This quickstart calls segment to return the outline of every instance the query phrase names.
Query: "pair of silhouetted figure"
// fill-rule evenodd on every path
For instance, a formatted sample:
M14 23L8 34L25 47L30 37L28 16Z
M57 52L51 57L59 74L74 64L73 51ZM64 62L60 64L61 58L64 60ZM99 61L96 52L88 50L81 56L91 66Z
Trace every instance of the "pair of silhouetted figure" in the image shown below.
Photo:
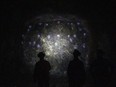
M70 62L68 67L67 72L69 79L69 87L82 87L83 83L84 85L85 79L85 72L84 65L79 59L78 57L82 54L77 50L74 50L73 55L74 55L74 59ZM38 86L39 87L49 87L49 71L51 68L50 63L48 61L44 60L45 54L42 52L41 51L38 55L38 56L40 59L40 61L36 63L34 71L34 81L37 82Z
M94 60L90 66L90 71L93 78L94 83L94 87L107 87L108 84L111 79L111 66L108 60L104 59L103 56L103 51L101 50L97 50L97 59L95 61ZM68 66L67 73L69 81L69 87L82 87L85 82L85 76L86 78L85 70L83 62L79 60L79 56L81 56L81 54L76 48L73 53L74 59L71 61L70 61ZM40 59L40 61L36 63L34 73L34 81L38 83L38 87L49 87L49 72L51 68L50 63L48 61L44 60L45 54L42 52L41 51L38 55L38 56Z

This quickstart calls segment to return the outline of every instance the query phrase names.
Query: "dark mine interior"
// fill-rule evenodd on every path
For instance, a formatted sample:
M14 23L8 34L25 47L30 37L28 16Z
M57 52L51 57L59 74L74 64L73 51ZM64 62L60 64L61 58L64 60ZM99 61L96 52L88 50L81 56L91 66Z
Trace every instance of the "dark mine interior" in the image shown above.
M0 87L116 87L116 48L116 40L115 42L116 36L116 32L115 27L116 23L115 10L115 2L111 0L109 2L105 1L105 2L94 0L96 1L91 1L79 0L75 1L65 0L43 0L33 1L29 0L29 1L25 0L25 1L21 0L13 1L5 0L1 2L1 25L0 32L1 37L0 46L1 50L0 59ZM77 86L70 85L69 75L68 71L70 63L75 57L74 50L76 49L81 53L75 56L79 56L79 61L81 61L84 66L85 74L85 82L81 86ZM45 52L45 60L50 63L51 68L49 72L49 86L39 86L37 82L36 84L33 80L34 68L37 62L41 60L41 56L37 56L39 52ZM103 58L109 61L107 62L108 68L108 72L104 70L106 69L105 60L101 60L97 68L95 66L98 64L94 61L102 55L97 55L97 50L100 49L103 51ZM109 74L108 78L104 76L94 76L96 72L100 73L106 72L103 74ZM74 72L79 72L75 64ZM73 76L77 78L80 76ZM82 82L76 81L80 84ZM78 65L79 67L82 65ZM104 68L101 66L105 66ZM104 69L100 69L101 67ZM44 69L44 64L43 67ZM42 79L43 80L43 76Z

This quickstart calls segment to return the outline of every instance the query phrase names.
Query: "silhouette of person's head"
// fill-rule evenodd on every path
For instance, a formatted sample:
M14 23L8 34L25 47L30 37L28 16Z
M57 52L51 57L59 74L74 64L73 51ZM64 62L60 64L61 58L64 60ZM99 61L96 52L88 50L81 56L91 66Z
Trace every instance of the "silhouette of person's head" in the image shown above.
M102 58L104 54L103 50L99 49L97 49L96 55L97 53L97 58Z
M74 58L80 56L81 54L76 48L73 53L74 57Z
M39 52L37 56L41 59L39 60L43 60L45 56L45 53L43 52Z

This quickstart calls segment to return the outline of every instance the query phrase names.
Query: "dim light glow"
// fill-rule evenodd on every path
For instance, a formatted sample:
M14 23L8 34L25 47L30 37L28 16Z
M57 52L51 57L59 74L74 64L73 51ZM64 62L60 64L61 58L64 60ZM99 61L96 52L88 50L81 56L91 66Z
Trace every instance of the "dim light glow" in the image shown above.
M48 21L46 22L42 22L41 19L37 22L38 18L35 23L33 22L32 24L34 25L29 25L29 28L30 30L24 34L22 34L23 39L23 43L25 59L26 63L32 66L36 65L35 64L38 60L37 53L44 51L46 55L45 59L49 61L52 67L51 74L57 75L61 75L65 73L67 69L67 66L70 60L72 60L72 53L74 49L78 49L80 52L84 52L82 54L83 57L87 57L86 56L88 52L88 33L82 25L81 25L80 21L78 22L72 22L72 19L67 18L67 20L63 19L63 17L58 17L63 20L62 21L56 20L57 21L52 21L56 19L55 18L49 19L51 17L48 17L48 19L44 19ZM51 20L50 22L47 20ZM42 21L44 18L43 16ZM34 26L36 27L31 27Z

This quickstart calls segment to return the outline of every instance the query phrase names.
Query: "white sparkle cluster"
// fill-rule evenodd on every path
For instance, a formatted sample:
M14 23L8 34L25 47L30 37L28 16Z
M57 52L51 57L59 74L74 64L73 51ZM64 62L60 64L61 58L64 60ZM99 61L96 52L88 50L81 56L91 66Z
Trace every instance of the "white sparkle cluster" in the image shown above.
M61 75L66 74L67 67L70 60L72 60L72 51L73 53L74 49L78 49L82 54L82 56L85 58L88 53L88 33L85 27L83 27L82 23L78 20L75 18L74 17L75 21L73 22L72 22L73 20L72 19L68 17L68 18L59 17L59 16L54 18L53 16L47 16L47 17L40 18L39 20L37 19L30 24L28 25L27 32L24 34L22 34L23 41L21 42L23 46L24 50L25 62L30 66L34 66L35 64L39 59L37 56L38 53L42 51L44 51L46 55L45 59L49 61L52 67L51 74L56 75ZM47 21L45 22L40 22L42 21ZM49 18L51 17L51 19Z

